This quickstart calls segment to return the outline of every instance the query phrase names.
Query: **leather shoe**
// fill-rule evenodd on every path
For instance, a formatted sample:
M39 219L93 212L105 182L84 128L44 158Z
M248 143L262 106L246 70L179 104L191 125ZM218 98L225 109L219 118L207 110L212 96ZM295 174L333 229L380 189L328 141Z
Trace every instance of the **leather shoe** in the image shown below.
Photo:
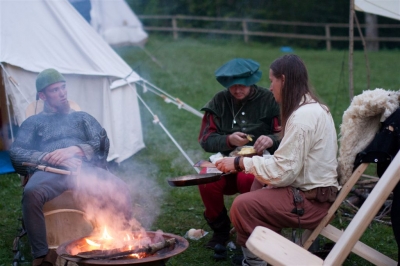
M55 266L57 261L58 255L54 249L49 249L47 255L42 258L38 258L34 259L32 265L35 266Z

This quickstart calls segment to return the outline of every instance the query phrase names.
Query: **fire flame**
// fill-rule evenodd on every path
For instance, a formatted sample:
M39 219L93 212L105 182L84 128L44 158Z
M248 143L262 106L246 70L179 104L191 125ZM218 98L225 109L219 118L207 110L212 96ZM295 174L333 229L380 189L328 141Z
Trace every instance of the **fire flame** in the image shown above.
M86 242L91 246L93 246L99 248L104 248L105 246L105 245L109 244L107 240L111 240L114 238L108 233L107 228L108 227L104 227L104 230L101 238L100 238L96 241L86 238L85 239Z
M134 253L130 255L129 256L129 257L139 259L144 258L146 255L146 253Z
M96 250L101 250L118 249L120 252L132 250L133 251L144 246L142 242L144 238L141 233L135 236L131 233L127 233L122 239L114 238L107 230L105 226L102 235L97 239L94 235L90 238L85 238L86 243L87 243L86 247L82 247L80 252ZM129 257L138 259L146 257L146 252L137 252L129 255Z
M102 245L91 240L86 238L85 240L88 244L92 246L99 247Z
M104 230L102 238L105 239L113 239L109 234L107 231L107 227L104 227Z

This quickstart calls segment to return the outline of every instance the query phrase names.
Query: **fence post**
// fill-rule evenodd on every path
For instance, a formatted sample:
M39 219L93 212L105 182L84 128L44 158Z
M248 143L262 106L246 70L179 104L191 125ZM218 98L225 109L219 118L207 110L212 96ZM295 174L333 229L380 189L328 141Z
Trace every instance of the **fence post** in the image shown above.
M244 42L247 43L248 43L248 38L249 40L248 33L247 24L246 20L242 20L242 25L244 38Z
M177 24L177 20L175 16L172 19L173 36L174 40L177 40L178 38Z
M331 36L330 32L330 28L329 24L326 24L325 27L326 44L327 51L331 51L331 42L330 38Z

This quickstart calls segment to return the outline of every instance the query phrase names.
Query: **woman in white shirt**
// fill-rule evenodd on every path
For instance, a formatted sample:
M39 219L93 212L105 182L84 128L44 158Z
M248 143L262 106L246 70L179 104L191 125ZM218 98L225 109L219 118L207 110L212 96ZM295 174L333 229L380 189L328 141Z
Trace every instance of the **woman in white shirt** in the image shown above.
M282 126L280 145L273 155L265 157L255 156L251 158L238 157L234 158L224 158L216 163L217 168L223 172L238 171L243 171L254 174L255 178L251 191L235 198L230 211L231 219L237 232L237 243L242 246L244 257L242 265L267 265L244 247L245 243L255 227L259 225L264 226L278 232L283 228L296 228L311 229L316 227L320 221L326 214L337 193L339 187L336 170L337 138L334 122L327 106L323 105L313 92L308 81L308 75L306 67L302 60L296 55L286 55L275 60L270 67L269 79L271 83L270 89L280 106Z

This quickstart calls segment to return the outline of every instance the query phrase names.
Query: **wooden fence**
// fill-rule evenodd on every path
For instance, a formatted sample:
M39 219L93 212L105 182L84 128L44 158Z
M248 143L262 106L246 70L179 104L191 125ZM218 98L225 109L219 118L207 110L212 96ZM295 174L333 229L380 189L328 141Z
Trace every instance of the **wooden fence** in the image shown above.
M238 35L242 35L244 39L244 42L249 43L249 36L275 37L296 39L319 40L325 41L327 50L330 51L332 46L331 43L334 41L349 41L349 36L335 36L331 34L331 30L335 28L349 28L349 24L345 23L316 23L300 22L278 21L270 20L250 19L228 18L219 18L195 16L188 16L178 15L174 16L158 15L139 15L138 17L145 23L146 20L154 21L164 21L163 26L144 26L145 31L157 31L172 32L174 39L178 39L178 33L196 33ZM251 24L291 26L300 27L310 27L314 29L324 29L325 34L316 35L312 34L304 34L283 32L253 31L249 30L249 25ZM239 23L241 26L236 30L230 30L214 28L179 27L178 22L184 23L184 21L203 21L214 22ZM399 42L400 45L400 37L386 37L368 38L364 37L365 42ZM378 24L377 27L387 29L400 29L400 24ZM360 41L362 40L360 36L355 36L353 41ZM362 29L366 27L365 23L360 25ZM167 23L168 19L171 22Z

